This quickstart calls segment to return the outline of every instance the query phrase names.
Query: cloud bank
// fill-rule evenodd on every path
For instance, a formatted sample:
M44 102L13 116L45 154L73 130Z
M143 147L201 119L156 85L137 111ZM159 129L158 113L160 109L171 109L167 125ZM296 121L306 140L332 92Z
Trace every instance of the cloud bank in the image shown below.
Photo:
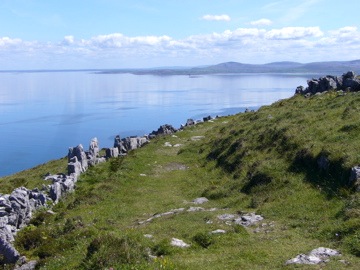
M337 60L347 60L360 59L360 32L358 28L353 26L349 26L325 32L318 27L289 27L267 30L259 27L241 28L206 34L189 36L183 39L176 39L166 35L158 36L127 36L121 33L116 33L95 36L88 39L83 39L68 35L58 42L25 41L20 39L7 37L0 37L0 55L2 62L0 69L45 68L105 68L148 67L162 65L184 65L188 66L229 61L235 61L249 63L263 63L275 61L290 61L307 62Z

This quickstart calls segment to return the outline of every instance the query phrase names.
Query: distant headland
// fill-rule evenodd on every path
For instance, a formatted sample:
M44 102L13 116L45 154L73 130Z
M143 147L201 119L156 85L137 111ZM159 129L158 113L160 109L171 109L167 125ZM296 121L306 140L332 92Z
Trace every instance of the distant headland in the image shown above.
M200 75L215 74L229 74L252 73L293 73L328 74L341 73L345 70L351 70L357 73L360 73L360 60L355 60L351 61L337 61L304 63L290 62L276 62L265 64L247 64L235 62L227 62L218 64L199 67L187 67L183 68L179 67L165 67L141 69L122 69L100 70L99 73L107 74L128 73L139 75L189 75L189 77Z
M345 70L351 70L359 74L360 72L360 59L356 60L346 61L329 61L305 63L292 62L288 61L274 62L263 64L250 64L235 62L226 62L213 65L207 65L191 67L165 67L143 68L114 68L110 69L104 68L80 69L57 69L49 70L45 69L29 70L0 70L0 73L13 72L33 73L50 72L90 72L100 74L125 74L125 73L137 75L157 75L161 76L172 75L185 75L195 79L199 75L222 74L261 73L280 73L278 74L295 73L322 74L324 75L341 73Z

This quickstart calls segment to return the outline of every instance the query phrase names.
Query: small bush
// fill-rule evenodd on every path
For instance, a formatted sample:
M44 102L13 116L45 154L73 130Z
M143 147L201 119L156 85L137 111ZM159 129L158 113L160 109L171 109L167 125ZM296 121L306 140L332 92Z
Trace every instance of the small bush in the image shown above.
M82 219L80 216L79 216L69 219L66 220L63 230L64 233L68 233L72 231L77 228L85 226L84 225Z
M173 250L173 249L168 240L164 240L159 243L153 246L152 251L154 254L155 255L159 257L159 256L163 256L172 254Z
M51 216L51 214L50 214L45 211L41 211L37 213L35 217L31 220L30 224L33 224L35 226L39 226L44 223L47 217Z
M121 167L123 160L123 158L114 158L110 159L110 171L115 172L117 172Z
M33 225L29 225L22 230L17 234L16 240L16 244L20 249L27 250L33 249L39 247L44 244L44 243L47 239L48 238L46 232L42 229L38 228Z
M345 237L344 242L345 246L347 247L350 252L351 253L358 257L360 257L360 232L359 230L356 234Z
M125 236L120 238L113 235L107 234L99 236L92 241L89 245L87 249L87 253L86 257L81 265L83 269L102 269L112 267L128 265L134 265L143 264L147 262L147 258L148 256L146 248L142 244L139 239L135 236Z
M208 248L214 242L213 239L212 235L206 232L198 232L193 238L194 241L199 245L204 248Z

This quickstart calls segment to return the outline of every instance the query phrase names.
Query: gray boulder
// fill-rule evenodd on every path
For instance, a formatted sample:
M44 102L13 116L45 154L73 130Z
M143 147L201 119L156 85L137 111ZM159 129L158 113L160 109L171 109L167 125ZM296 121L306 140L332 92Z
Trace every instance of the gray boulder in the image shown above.
M360 91L360 79L358 79L353 71L348 71L339 77L328 75L324 77L321 77L317 79L312 79L307 81L308 86L305 88L301 86L297 87L295 91L296 94L301 94L307 96L314 95L318 93L323 93L328 91L337 89L339 90L356 91Z
M89 165L93 166L97 164L98 163L97 160L99 156L99 150L100 152L98 140L96 137L92 139L89 146L89 150L87 153L87 157Z
M2 216L4 217L0 217L0 238L1 238L6 241L10 242L14 241L13 229L15 232L16 228L8 224L9 222L8 216Z
M16 216L15 227L19 229L23 227L29 223L32 215L31 210L29 199L28 191L25 187L21 187L14 190L9 197L9 201L11 202L12 211L15 215Z
M114 148L118 148L120 154L121 153L122 153L126 151L125 147L124 149L123 147L122 140L121 142L121 137L118 135L117 135L114 140Z
M246 227L249 226L250 226L264 219L261 215L256 215L255 213L251 213L249 214L243 215L239 218L235 219L235 224L238 224Z
M351 169L349 181L349 184L352 185L356 188L356 191L360 191L360 166L355 166L352 168Z
M82 165L78 160L76 156L75 156L71 158L68 164L68 173L69 175L74 174L78 176L83 172Z
M20 265L15 267L14 270L32 270L36 269L37 263L37 261L33 260L32 261L26 262Z
M20 257L20 253L16 250L12 244L1 238L0 239L0 254L2 254L4 258L5 263L16 263L16 262Z
M149 138L151 139L157 136L164 135L170 135L177 132L177 129L175 128L171 125L166 124L161 126L160 126L157 131L153 131L149 134Z
M88 166L88 162L87 157L82 145L80 143L78 146L69 148L68 157L68 161L69 163L73 162L73 158L76 157L78 162L80 162L81 166L81 172L85 172L87 170Z
M50 188L50 196L53 201L55 202L53 203L58 203L58 202L62 196L61 186L60 182L56 182L52 184Z
M194 204L201 204L205 203L209 201L208 199L204 197L199 197L201 198L197 198L192 201Z
M119 155L119 149L116 147L112 148L107 148L106 151L106 158L118 157Z
M212 120L213 119L210 115L208 116L203 118L203 121L206 122Z
M308 254L300 254L298 255L294 258L287 261L286 264L316 264L328 262L330 257L335 256L340 256L341 254L337 250L321 247L318 248L313 250Z
M185 125L185 127L192 126L196 124L196 122L192 119L187 119L187 121Z
M133 137L128 137L121 139L119 147L119 150L120 154L125 154L130 151L141 147L147 143L148 143L148 139L149 138L145 137L131 136Z
M351 76L348 77L350 78L344 78L343 76L342 86L344 90L356 91L360 91L360 79L355 78Z

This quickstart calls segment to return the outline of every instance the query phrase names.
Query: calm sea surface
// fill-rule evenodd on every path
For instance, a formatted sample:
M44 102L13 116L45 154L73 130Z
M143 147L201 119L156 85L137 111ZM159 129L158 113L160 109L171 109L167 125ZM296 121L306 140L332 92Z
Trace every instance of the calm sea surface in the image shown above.
M242 112L247 108L255 109L262 105L270 104L280 99L292 96L297 85L305 85L310 75L245 74L241 75L209 75L192 78L185 76L164 76L117 74L98 74L86 72L41 72L39 73L0 73L0 176L8 175L66 155L69 147L83 144L86 150L91 139L97 136L101 147L112 147L114 137L118 134L125 136L146 134L166 123L178 127L189 118L200 119L204 116L226 115Z

